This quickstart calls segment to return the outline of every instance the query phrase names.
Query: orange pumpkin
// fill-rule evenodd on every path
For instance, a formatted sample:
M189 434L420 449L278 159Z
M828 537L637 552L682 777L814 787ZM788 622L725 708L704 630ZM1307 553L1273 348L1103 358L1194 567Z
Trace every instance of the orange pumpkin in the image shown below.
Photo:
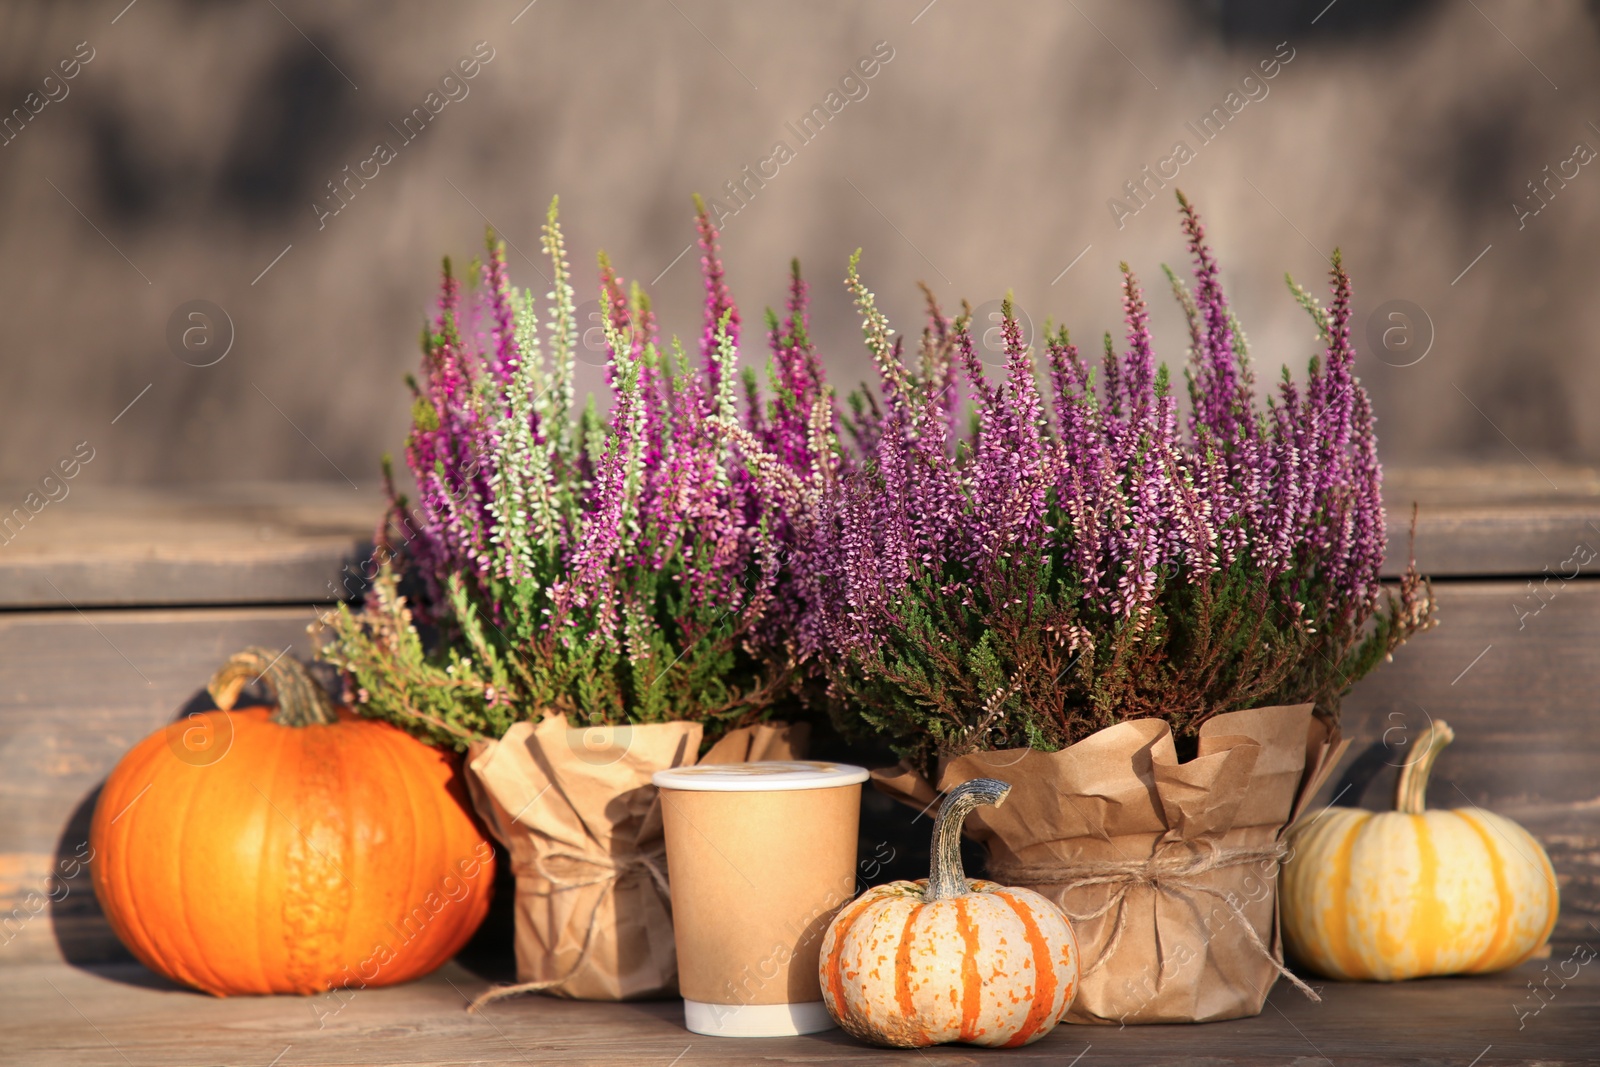
M1069 922L1050 900L1030 890L964 878L959 848L962 820L978 804L1001 804L1012 787L992 779L972 779L947 793L934 830L931 878L872 887L838 913L825 935L820 954L820 979L826 1008L841 1028L868 1043L898 1047L920 1047L949 1042L1002 1047L1024 1046L1044 1036L1059 1022L1073 999L1078 977L1079 953Z
M193 715L145 738L116 766L102 790L91 828L94 890L113 929L132 953L155 972L215 995L322 992L332 988L389 985L427 974L451 957L469 938L486 914L494 873L493 851L469 814L453 760L392 726L338 708L299 662L258 648L235 655L211 681L211 692L221 710ZM242 686L263 679L277 695L278 707L231 708Z

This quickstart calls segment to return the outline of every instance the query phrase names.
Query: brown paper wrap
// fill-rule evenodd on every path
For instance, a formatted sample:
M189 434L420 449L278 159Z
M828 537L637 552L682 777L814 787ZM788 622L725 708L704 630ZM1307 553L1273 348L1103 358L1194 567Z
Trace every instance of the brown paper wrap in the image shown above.
M618 727L572 728L563 715L552 715L537 723L519 721L498 741L476 741L469 750L467 777L475 808L491 832L508 849L516 878L515 945L520 986L506 987L504 993L539 990L577 999L622 1000L673 994L678 985L660 804L651 776L655 771L697 763L702 725L685 722ZM702 763L796 758L804 754L806 726L769 723L731 731L708 751Z
M967 818L968 832L988 847L990 878L1035 889L1055 901L1070 916L1086 966L1067 1021L1083 1023L1199 1022L1259 1014L1283 964L1277 905L1277 874L1285 829L1307 806L1349 744L1302 705L1252 709L1217 715L1200 728L1197 758L1179 764L1169 725L1158 719L1135 720L1108 727L1058 753L1010 750L967 755L941 765L940 789L977 777L1000 778L1014 787L1005 807L979 809ZM922 809L938 796L925 779L903 767L875 773L878 787Z

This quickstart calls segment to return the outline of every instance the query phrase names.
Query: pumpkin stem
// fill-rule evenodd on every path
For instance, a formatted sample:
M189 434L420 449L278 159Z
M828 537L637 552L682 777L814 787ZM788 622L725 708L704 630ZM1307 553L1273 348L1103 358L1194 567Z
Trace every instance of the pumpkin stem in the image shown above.
M970 887L963 870L960 853L960 840L965 817L973 810L982 805L1000 806L1013 788L1009 784L995 779L979 778L967 781L951 789L946 795L939 812L933 834L930 878L923 895L924 901L931 902L969 893Z
M326 725L338 722L332 700L322 686L299 660L289 655L258 647L251 647L233 655L212 677L207 688L217 706L224 711L232 710L240 692L247 685L262 681L277 702L278 710L270 717L273 722L287 726Z
M1430 724L1418 740L1415 748L1401 768L1398 778L1395 797L1395 810L1401 813L1415 815L1424 813L1427 787L1433 764L1443 748L1454 740L1454 732L1443 720L1436 720Z

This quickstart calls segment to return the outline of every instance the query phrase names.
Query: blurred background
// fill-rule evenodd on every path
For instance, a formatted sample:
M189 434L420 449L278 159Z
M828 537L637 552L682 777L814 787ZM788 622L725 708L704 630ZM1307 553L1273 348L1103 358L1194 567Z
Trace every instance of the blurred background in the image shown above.
M920 330L919 279L951 307L1014 294L1035 325L1061 320L1091 346L1106 328L1120 334L1117 263L1126 259L1151 291L1160 355L1181 364L1186 336L1159 266L1186 267L1172 192L1181 187L1202 209L1263 381L1285 362L1303 372L1314 334L1283 285L1284 271L1322 291L1329 252L1341 246L1355 280L1360 375L1374 396L1384 457L1390 464L1600 462L1597 266L1600 4L1525 0L1180 0L983 3L961 0L786 4L687 0L312 4L302 0L6 2L0 20L0 294L0 482L32 482L83 441L95 452L80 481L129 484L308 478L375 491L379 455L402 446L418 329L434 297L440 255L471 259L490 223L510 241L513 280L544 290L537 227L556 193L582 298L592 294L596 249L652 290L666 329L692 339L700 327L690 194L716 198L730 283L750 325L743 360L760 365L759 308L782 302L788 257L800 256L815 292L817 331L833 381L849 386L870 371L841 282L851 250L899 329Z

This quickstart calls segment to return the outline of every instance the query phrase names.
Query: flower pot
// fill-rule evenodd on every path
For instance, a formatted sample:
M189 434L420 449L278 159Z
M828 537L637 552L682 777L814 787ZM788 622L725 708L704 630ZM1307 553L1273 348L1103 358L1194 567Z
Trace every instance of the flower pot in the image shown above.
M677 991L677 968L660 802L651 778L656 771L695 764L702 737L702 724L683 722L617 727L573 727L559 714L536 723L516 722L500 740L475 742L469 753L467 776L475 807L488 828L509 851L516 880L515 943L519 984L491 991L486 998L539 990L577 999L621 1000L670 995ZM736 762L764 758L793 759L804 750L807 727L770 723L732 731L718 741L699 762Z
M1330 773L1349 743L1311 714L1311 705L1251 709L1218 715L1200 727L1198 756L1181 764L1165 720L1137 719L1106 728L1061 751L1006 750L971 754L943 764L938 783L943 790L975 777L997 778L1013 784L1012 800L1002 808L982 808L967 819L972 836L988 846L990 878L1034 889L1056 902L1071 919L1083 956L1080 986L1066 1021L1111 1024L1214 1021L1258 1015L1275 980L1285 974L1311 996L1311 991L1284 969L1278 921L1277 871L1286 853L1283 835ZM878 775L881 786L922 808L936 796L928 782L903 769Z

